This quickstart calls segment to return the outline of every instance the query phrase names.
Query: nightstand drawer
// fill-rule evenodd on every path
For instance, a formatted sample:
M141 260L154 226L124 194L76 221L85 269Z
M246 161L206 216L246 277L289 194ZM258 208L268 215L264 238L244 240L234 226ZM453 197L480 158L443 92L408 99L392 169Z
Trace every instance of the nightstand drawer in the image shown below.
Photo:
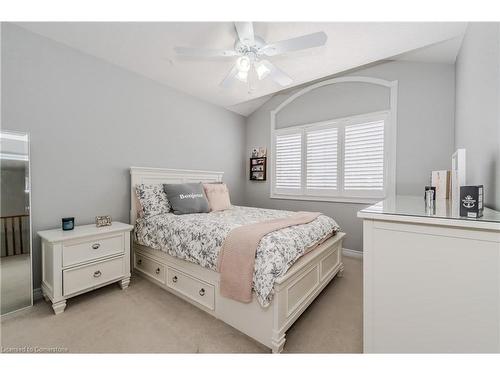
M67 243L63 245L63 267L85 262L87 262L107 256L117 255L124 252L124 237L122 233L118 235L105 237L97 237L90 239L86 239L83 241Z
M136 253L135 256L135 268L162 283L165 284L165 266L149 258Z
M212 310L214 309L215 303L215 299L214 286L201 281L185 274L173 268L168 267L167 272L167 285L171 288L179 292L187 297Z
M124 257L120 257L89 265L70 269L63 271L63 288L65 296L108 282L124 275Z

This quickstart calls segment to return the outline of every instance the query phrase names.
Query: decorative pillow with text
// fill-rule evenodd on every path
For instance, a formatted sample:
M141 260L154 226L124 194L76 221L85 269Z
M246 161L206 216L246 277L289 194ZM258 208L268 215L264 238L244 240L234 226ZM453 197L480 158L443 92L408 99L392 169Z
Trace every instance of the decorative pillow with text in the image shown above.
M209 213L209 204L204 191L203 184L199 183L169 184L164 184L164 190L174 214L178 215L196 213Z

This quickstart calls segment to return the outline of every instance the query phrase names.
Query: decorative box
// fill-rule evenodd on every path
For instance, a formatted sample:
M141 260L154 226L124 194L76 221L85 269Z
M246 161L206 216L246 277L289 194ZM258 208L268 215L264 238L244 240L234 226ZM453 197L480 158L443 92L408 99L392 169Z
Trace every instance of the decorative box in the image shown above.
M483 214L483 196L484 198L483 189L483 185L479 185L475 186L460 186L460 217L480 218Z
M112 221L111 216L107 215L103 216L96 216L95 219L96 227L110 226L112 225Z

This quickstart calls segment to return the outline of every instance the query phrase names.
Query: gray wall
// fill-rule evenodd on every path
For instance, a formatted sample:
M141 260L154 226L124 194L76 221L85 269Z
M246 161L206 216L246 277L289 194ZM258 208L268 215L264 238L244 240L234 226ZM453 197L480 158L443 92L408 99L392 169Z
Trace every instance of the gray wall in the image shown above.
M456 113L455 144L457 148L466 148L467 167L467 185L483 184L485 189L485 205L500 211L500 23L469 23L456 63Z
M454 149L454 66L450 64L436 64L395 61L384 63L354 72L347 75L366 76L398 81L397 175L396 188L398 194L422 195L423 186L429 183L430 171L438 169L449 169L451 165L451 155ZM280 126L316 121L362 112L383 109L387 104L387 93L375 89L367 90L363 87L354 90L341 84L338 88L328 87L322 92L313 91L287 106L282 118L278 119ZM255 206L295 210L318 210L335 218L348 235L344 247L355 250L362 250L362 222L356 216L357 211L366 206L361 204L333 203L269 199L269 182L246 181L246 203ZM246 129L246 144L247 158L254 146L265 146L270 150L270 110L275 108L294 92L274 96L258 110L248 117Z
M77 224L91 223L96 215L110 214L114 220L128 222L130 198L129 166L142 166L215 170L223 170L235 203L242 203L245 166L243 155L245 130L243 117L176 91L145 78L27 31L17 26L3 23L2 28L2 127L6 129L28 131L31 135L32 189L32 208L34 231L60 226L60 217L75 216ZM35 233L33 252L35 289L40 283L40 244Z

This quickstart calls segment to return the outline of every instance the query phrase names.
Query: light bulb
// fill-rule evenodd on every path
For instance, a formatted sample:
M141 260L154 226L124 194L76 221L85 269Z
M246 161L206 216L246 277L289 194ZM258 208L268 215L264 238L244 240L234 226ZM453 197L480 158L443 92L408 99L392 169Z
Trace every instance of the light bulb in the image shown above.
M250 58L247 56L242 56L238 58L236 63L237 69L241 72L246 72L246 73L250 70L251 64Z
M236 78L241 81L246 83L247 81L248 75L248 71L240 71L236 74Z
M256 72L259 80L261 80L265 78L271 71L268 66L267 67L263 61L259 61L255 66Z

